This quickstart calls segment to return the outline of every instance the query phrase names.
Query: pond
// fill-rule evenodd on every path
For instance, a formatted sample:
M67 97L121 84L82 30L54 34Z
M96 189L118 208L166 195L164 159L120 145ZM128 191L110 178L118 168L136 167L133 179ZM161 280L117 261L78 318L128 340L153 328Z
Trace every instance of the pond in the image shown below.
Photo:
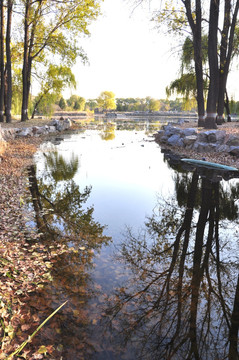
M32 200L29 206L34 214L34 224L41 235L39 243L51 256L49 282L42 287L32 305L44 304L45 313L40 315L44 318L66 300L69 301L35 339L36 343L53 346L49 358L60 359L118 359L237 359L237 340L239 323L238 238L239 183L238 174L193 167L182 163L178 157L161 149L155 142L148 125L141 128L132 125L125 127L105 123L98 128L89 129L44 143L35 157L36 165L28 168Z

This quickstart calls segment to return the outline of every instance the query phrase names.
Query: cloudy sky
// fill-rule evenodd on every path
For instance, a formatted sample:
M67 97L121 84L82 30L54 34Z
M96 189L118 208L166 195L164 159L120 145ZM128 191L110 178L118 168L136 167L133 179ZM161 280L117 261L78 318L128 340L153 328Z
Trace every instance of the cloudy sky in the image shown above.
M90 65L84 65L78 62L73 69L77 82L77 90L68 91L65 97L75 93L88 99L98 97L102 91L113 91L117 97L143 97L150 96L158 99L166 97L165 88L171 81L177 77L179 69L178 61L177 44L173 38L157 31L154 27L154 23L150 21L150 11L149 7L142 8L138 7L133 10L132 2L125 0L105 0L102 4L102 15L90 26L91 38L80 39L80 44L84 49L88 56ZM237 89L239 82L238 72L234 71L230 76L230 94L237 97Z

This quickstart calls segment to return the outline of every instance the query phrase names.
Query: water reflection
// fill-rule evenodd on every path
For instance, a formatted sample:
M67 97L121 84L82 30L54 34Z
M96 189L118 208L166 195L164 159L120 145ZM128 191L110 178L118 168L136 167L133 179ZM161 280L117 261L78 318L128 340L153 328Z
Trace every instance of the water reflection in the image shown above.
M134 347L136 352L135 359L238 359L237 343L238 339L239 315L238 249L237 245L238 215L238 206L235 201L239 199L239 187L237 183L231 183L226 187L221 185L221 181L238 175L195 168L191 173L178 172L175 177L176 198L167 201L160 199L154 213L146 223L145 233L138 237L129 229L125 240L121 247L119 259L130 267L133 275L128 283L117 290L111 300L111 305L106 311L111 317L111 328L117 338ZM182 164L173 158L174 165L182 169ZM233 226L230 230L230 220L234 220ZM150 235L151 244L146 240Z
M43 248L45 262L49 268L49 273L44 275L43 284L39 284L39 291L31 295L30 305L33 316L39 316L41 321L67 299L69 303L51 320L51 325L43 328L31 345L31 351L44 344L48 350L48 355L56 359L79 359L90 358L98 344L93 341L92 330L98 321L95 310L96 304L90 304L91 299L99 295L100 287L93 283L89 271L93 266L93 259L102 246L111 240L103 234L104 227L93 219L94 207L87 208L83 206L90 196L91 188L87 187L83 190L74 182L74 177L79 165L77 158L73 156L68 160L65 159L56 152L50 152L45 155L45 167L40 178L36 178L36 166L31 166L28 170L33 209L38 230L42 236L36 246Z
M40 314L42 320L67 298L69 303L36 338L33 346L44 345L54 348L48 357L56 359L132 360L139 359L237 359L237 344L239 303L237 230L239 189L238 182L231 178L230 174L187 167L176 157L164 153L164 160L168 165L160 161L160 155L150 142L141 142L135 133L128 139L126 132L118 140L118 131L104 124L95 138L87 132L83 138L63 143L59 153L52 150L43 155L44 165L40 165L36 174L36 167L29 168L30 186L35 219L40 233L44 235L38 244L44 253L49 269L48 278L31 298L32 313ZM117 222L117 230L112 232L116 244L120 243L119 234L127 220L131 225L114 259L104 246L111 241L103 235L104 227L93 218L97 210L102 222ZM153 185L162 181L164 193L159 198L153 215L147 218L145 230L135 236L145 216L146 201L133 202L143 194L147 183L146 198L152 197L147 213L155 206L154 194L159 188ZM98 139L108 139L108 129L113 130L117 141L107 142ZM170 181L173 174L175 193L171 196L166 193L172 194ZM94 205L87 208L88 201L92 196ZM81 155L70 156L69 148ZM92 186L81 188L80 184L92 184ZM127 192L120 191L122 183ZM107 212L113 215L104 218ZM121 262L116 264L117 256ZM126 173L128 181L124 181Z
M115 134L116 124L110 124L112 123L106 125L101 134L102 141L103 140L111 140L115 139Z

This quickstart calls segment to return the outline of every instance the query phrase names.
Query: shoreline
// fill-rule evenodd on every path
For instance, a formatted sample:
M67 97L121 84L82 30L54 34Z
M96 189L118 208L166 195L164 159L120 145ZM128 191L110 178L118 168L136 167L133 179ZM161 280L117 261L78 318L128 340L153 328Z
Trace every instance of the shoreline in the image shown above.
M166 131L162 130L155 134L155 141L159 144L162 149L168 150L178 156L183 157L191 158L199 160L203 158L207 161L212 162L218 163L235 167L239 169L239 156L233 155L226 151L204 151L200 149L202 151L197 151L193 146L189 147L179 146L170 144L162 138L165 132ZM239 143L239 126L238 122L225 123L219 126L217 130L207 130L202 128L198 128L196 123L192 122L186 123L179 124L169 124L180 131L186 131L190 129L194 129L196 133L196 137L200 136L201 133L210 132L221 132L225 133L225 139L233 138L238 138Z

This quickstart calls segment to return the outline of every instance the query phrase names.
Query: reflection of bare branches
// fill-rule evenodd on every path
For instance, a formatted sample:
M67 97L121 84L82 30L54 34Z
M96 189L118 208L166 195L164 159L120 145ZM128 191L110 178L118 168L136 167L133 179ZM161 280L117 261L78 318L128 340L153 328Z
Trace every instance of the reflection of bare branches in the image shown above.
M229 360L235 360L239 359L239 356L237 348L238 341L239 321L239 275L237 281L236 293L235 295L233 308L231 318L231 324L229 334Z
M132 270L132 282L116 291L114 300L110 309L113 319L118 321L122 330L121 334L126 341L130 339L136 340L141 346L141 355L142 359L158 358L159 354L161 359L206 359L225 358L228 350L226 337L229 333L230 328L230 352L235 355L239 318L239 279L238 283L238 297L235 301L232 316L232 325L230 326L230 308L232 304L232 299L230 280L232 284L234 280L225 278L225 263L223 267L219 256L223 245L223 240L219 238L219 223L221 204L219 204L219 183L213 183L206 178L202 178L201 185L201 202L199 207L197 186L199 182L199 174L194 171L189 188L185 211L180 225L179 212L175 207L171 209L168 202L166 208L160 208L158 219L155 215L146 222L148 233L155 237L150 246L146 235L137 239L130 230L127 239L121 249L122 259L129 264ZM195 224L194 212L195 205L200 210Z

